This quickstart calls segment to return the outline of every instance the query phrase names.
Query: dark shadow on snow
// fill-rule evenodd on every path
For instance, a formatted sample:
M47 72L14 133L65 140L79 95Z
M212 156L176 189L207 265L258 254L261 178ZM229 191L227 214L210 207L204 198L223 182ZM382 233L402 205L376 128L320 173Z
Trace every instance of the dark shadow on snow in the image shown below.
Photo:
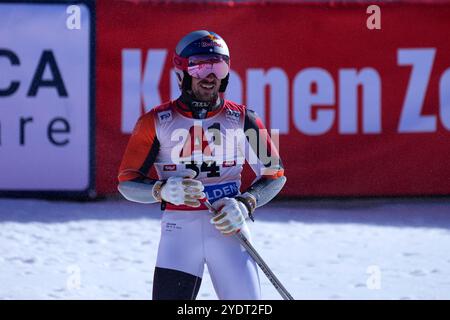
M315 200L287 200L273 202L257 210L255 216L257 221L289 222L294 221L309 224L358 224L403 227L428 227L450 229L450 198L415 198L407 199L385 198L373 198L371 199ZM9 222L30 223L34 222L47 223L60 223L81 220L119 220L142 219L161 219L159 204L139 204L115 198L114 199L85 202L16 199L0 199L0 223Z
M384 226L407 227L428 227L450 229L450 199L446 198L373 198L369 199L313 200L302 200L282 201L268 204L258 219L265 221L288 222L289 220L308 224L319 223L354 224L366 224Z
M61 223L70 221L87 220L119 220L142 219L160 219L161 215L159 208L159 204L144 204L134 203L124 200L111 199L107 200L87 201L69 201L13 199L0 199L0 222L11 222L30 223L34 222L47 223Z

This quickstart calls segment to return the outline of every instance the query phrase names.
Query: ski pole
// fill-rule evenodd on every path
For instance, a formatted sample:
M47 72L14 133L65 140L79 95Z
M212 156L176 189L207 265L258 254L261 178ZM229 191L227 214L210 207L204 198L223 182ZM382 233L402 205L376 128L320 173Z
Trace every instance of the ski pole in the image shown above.
M284 300L294 300L294 299L287 290L278 279L261 257L245 236L245 235L239 232L234 235L261 269L275 288L277 290ZM204 203L211 213L218 214L217 210L213 208L210 202L207 199Z

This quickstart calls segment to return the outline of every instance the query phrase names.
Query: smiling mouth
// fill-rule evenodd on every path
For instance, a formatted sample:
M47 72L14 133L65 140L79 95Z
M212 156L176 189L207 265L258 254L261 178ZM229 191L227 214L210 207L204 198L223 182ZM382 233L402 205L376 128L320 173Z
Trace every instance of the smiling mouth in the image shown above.
M204 89L209 90L213 89L215 86L216 85L212 82L201 82L200 85L200 87Z

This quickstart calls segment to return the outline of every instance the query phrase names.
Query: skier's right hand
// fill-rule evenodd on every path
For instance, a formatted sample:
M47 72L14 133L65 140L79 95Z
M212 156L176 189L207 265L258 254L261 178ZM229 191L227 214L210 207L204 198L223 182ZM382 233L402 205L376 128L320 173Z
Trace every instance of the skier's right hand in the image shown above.
M165 201L171 203L175 205L186 205L192 207L199 207L201 204L199 200L205 198L204 187L201 181L191 178L195 176L195 172L193 170L189 170L194 173L189 172L183 175L185 177L170 177L166 182L161 188L161 198Z

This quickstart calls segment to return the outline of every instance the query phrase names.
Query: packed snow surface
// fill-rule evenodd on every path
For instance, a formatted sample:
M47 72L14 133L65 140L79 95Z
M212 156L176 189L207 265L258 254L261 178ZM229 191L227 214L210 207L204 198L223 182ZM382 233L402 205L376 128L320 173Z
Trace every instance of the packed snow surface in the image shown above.
M256 211L256 222L250 224L255 248L295 299L450 299L450 198L429 198L423 199L318 200L276 201ZM111 199L89 202L54 201L29 199L0 199L0 299L151 299L153 271L159 242L161 212L158 205L136 204L125 200ZM198 299L217 299L206 268ZM262 298L267 299L280 299L279 295L262 272L260 272Z

